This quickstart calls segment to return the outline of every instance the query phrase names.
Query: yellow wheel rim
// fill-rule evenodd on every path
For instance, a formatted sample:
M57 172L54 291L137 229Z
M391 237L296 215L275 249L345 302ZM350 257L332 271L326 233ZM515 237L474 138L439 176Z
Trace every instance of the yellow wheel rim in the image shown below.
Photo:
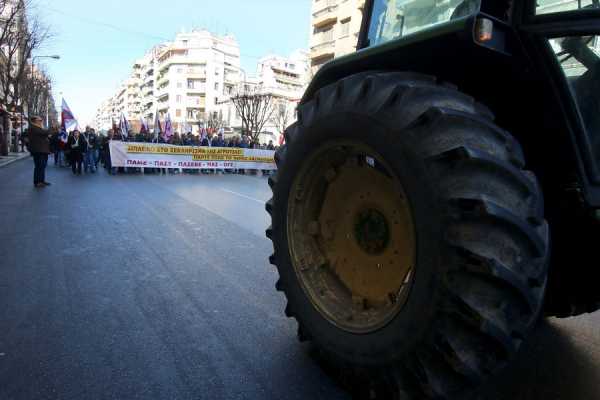
M371 149L362 144L351 142L334 142L322 146L306 161L294 181L288 203L287 231L291 260L300 283L311 302L330 322L347 331L358 333L366 333L380 328L389 322L404 306L414 275L416 252L414 225L410 206L401 183L381 157Z

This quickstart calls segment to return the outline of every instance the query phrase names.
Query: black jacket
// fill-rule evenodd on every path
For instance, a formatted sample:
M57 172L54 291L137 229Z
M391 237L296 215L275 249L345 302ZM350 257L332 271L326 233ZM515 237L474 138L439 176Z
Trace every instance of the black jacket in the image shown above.
M85 153L87 150L87 144L84 137L80 134L79 138L78 145L79 146L75 147L75 143L76 141L74 136L69 137L68 143L67 144L67 148L71 150L72 153Z
M50 154L50 150L49 131L45 130L34 125L31 125L28 130L29 148L30 153L41 153Z

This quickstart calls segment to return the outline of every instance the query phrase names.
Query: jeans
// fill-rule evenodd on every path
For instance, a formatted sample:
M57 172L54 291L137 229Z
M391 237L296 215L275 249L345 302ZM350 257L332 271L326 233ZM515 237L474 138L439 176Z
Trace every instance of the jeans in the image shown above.
M54 153L54 164L60 167L63 167L65 164L65 156L63 151L62 150L58 150L58 151Z
M95 168L97 169L100 158L100 153L99 149L95 149L91 150L93 154Z
M77 152L72 152L71 155L71 166L73 174L78 174L80 175L82 171L83 156L81 153Z
M84 159L84 169L87 174L88 170L93 173L95 172L95 163L94 150L89 150L83 155Z
M34 167L34 176L33 180L34 185L45 182L45 171L47 164L48 158L48 154L44 153L33 153Z

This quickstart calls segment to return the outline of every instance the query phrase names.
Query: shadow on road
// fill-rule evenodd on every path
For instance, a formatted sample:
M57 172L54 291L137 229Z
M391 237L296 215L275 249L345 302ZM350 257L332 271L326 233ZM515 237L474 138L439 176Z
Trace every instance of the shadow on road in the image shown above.
M598 383L600 379L600 347L598 347L598 332L596 327L594 336L586 336L580 322L592 317L585 316L566 320L551 319L542 322L536 329L527 343L522 346L521 350L513 364L491 382L480 399L491 400L525 400L600 399Z
M598 315L563 320L549 319L540 323L511 365L486 384L484 390L477 396L469 398L473 400L600 400L600 392L598 384L600 380L600 336L597 327ZM327 364L314 348L307 350L313 360L323 368L329 377L339 385L345 387L349 384L338 371ZM369 398L369 393L363 393L360 389L353 392L353 398L358 399Z

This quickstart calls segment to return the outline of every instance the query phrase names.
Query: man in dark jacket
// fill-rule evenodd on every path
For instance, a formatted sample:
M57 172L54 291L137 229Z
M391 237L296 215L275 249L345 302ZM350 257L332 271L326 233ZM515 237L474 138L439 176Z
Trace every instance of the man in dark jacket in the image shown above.
M83 137L81 137L80 133L77 129L73 131L73 136L70 137L68 141L67 146L71 151L71 165L73 174L77 175L81 175L82 171L83 157L87 150L87 144Z
M45 179L45 170L47 165L48 157L50 153L50 133L42 128L42 119L36 116L31 118L31 123L28 130L29 148L34 160L34 186L37 188L42 188L51 185Z

